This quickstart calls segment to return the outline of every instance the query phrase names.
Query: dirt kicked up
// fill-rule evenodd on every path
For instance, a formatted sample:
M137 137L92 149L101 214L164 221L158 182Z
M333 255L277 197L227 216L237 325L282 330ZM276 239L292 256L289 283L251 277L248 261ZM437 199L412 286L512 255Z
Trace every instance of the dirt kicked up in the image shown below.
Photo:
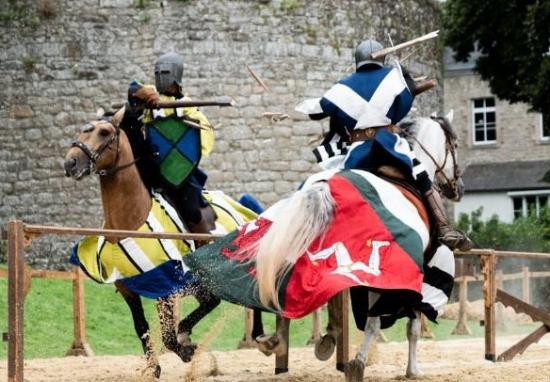
M195 381L238 382L269 382L274 381L311 382L344 381L343 375L334 369L334 359L322 363L314 359L312 348L292 348L290 355L290 373L277 376L273 375L274 358L266 357L255 350L242 350L223 352L203 352L190 364L183 364L174 354L164 354L159 358L163 370L160 382L190 382ZM424 381L550 381L550 336L529 347L524 354L507 363L493 363L483 360L483 339L454 340L437 342L433 341L421 341L419 348L419 360ZM146 382L152 381L140 371L144 364L143 356L102 356L89 358L79 357L36 359L25 362L25 380L31 382ZM388 343L378 345L373 365L367 367L365 371L365 381L403 381L407 359L407 343ZM511 345L522 337L513 337L497 338L497 345L499 352ZM0 365L0 381L6 380L6 361Z

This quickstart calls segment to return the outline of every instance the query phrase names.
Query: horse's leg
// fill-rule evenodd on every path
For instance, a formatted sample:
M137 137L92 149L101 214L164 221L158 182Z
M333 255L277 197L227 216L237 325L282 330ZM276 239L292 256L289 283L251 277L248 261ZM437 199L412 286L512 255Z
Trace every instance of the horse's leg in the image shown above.
M263 353L268 356L274 354L279 357L280 357L286 354L288 350L288 340L290 319L285 318L281 316L277 315L277 329L275 333L270 335L261 335L256 338L256 340L258 343L258 349Z
M322 308L317 308L312 314L312 333L310 338L307 342L307 344L316 344L321 340L322 336L321 330L322 312Z
M341 307L340 299L336 296L329 300L327 305L328 309L328 322L326 330L326 334L322 336L320 340L315 344L314 353L317 359L324 361L328 360L334 352L336 347L336 340L342 329L342 325L339 320Z
M410 318L407 324L407 336L409 344L408 361L406 373L406 378L416 378L420 375L418 367L417 358L417 346L421 331L421 325L420 312L414 310L415 318Z
M253 308L253 326L251 335L253 339L255 339L260 336L264 335L264 330L262 318L262 310L257 308Z
M115 286L129 307L132 315L135 330L138 337L141 341L143 350L147 360L148 367L152 369L155 377L159 379L161 372L161 368L158 362L158 360L154 351L149 331L149 327L144 315L143 307L139 295L131 291L120 282L115 282Z
M174 305L174 301L172 296L157 299L157 308L160 322L162 339L164 344L167 349L174 352L181 358L183 362L189 362L194 354L196 347L196 345L183 346L178 343L175 330Z
M350 361L346 370L345 369L346 382L362 382L364 373L365 363L368 356L368 352L372 341L376 339L380 331L381 323L380 317L369 317L367 319L364 332L365 334L364 340L354 359ZM369 292L369 310L371 309L375 302L379 299L380 295L373 292Z
M193 346L190 339L193 327L203 318L220 304L221 300L201 285L197 285L194 289L194 295L199 303L198 307L178 323L178 327L177 340L180 345L187 346Z

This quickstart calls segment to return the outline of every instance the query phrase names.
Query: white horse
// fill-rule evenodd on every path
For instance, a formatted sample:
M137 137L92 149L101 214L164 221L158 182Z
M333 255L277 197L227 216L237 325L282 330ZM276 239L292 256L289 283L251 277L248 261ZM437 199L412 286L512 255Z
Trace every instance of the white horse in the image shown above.
M326 232L334 216L334 202L327 182L320 181L318 173L306 181L302 189L294 194L288 203L272 218L273 222L270 228L254 247L259 296L263 305L279 308L279 292L280 282L296 263L300 257L304 255L314 240ZM450 124L454 113L450 112L446 117L420 118L401 124L402 135L409 140L417 157L424 165L432 181L448 199L458 201L463 196L464 188L457 160L457 137ZM381 317L368 317L365 326L365 338L355 358L346 367L346 380L350 382L358 382L363 380L364 369L369 347L373 339L380 333ZM419 375L416 357L417 341L420 335L420 312L413 307L414 313L407 326L407 335L409 343L409 356L406 377L415 377ZM281 347L286 347L284 341L287 325L283 324L278 327L275 339L262 341L264 346L278 345L270 350L280 354ZM334 345L339 329L336 323L330 323L328 331L318 345L330 343ZM444 246L434 257L430 265L442 260L440 256L452 259L452 252ZM369 309L379 300L383 293L368 290ZM319 345L316 349L316 356L322 353L322 359L327 359L332 353L334 346L326 348L320 352ZM439 306L433 306L439 310L447 300L438 295ZM447 271L454 274L453 264ZM390 182L387 187L394 187Z

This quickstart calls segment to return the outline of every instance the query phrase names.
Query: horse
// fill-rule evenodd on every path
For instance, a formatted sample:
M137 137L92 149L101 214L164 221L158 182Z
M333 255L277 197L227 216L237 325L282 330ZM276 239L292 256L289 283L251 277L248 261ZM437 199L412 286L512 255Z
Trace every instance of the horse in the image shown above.
M305 191L293 205L294 213L281 218L282 222L275 222L270 229L256 245L255 257L260 300L265 304L278 306L279 286L277 281L287 273L291 266L304 254L315 238L320 237L330 222L333 207L326 184L319 182L312 182L310 190ZM419 118L401 123L399 127L402 135L410 142L417 157L424 165L431 179L445 197L458 202L464 194L464 185L461 177L462 173L458 165L457 148L457 137L451 125L453 115L452 111L444 117ZM355 357L345 368L346 382L362 382L369 347L373 340L377 338L381 329L381 317L368 314L364 328L365 338ZM406 301L404 307L409 309L409 321L407 325L407 336L409 344L408 364L406 371L406 378L415 378L420 375L416 356L417 342L420 335L421 323L420 317L421 311L419 304L407 305ZM318 359L326 360L333 354L337 336L341 328L340 323L335 321L335 306L329 302L329 321L326 334L316 343L315 354ZM423 260L427 273L437 266L444 269L450 277L454 276L454 260L452 252L444 245L432 249L431 255ZM289 327L284 318L276 331L275 337L264 342L276 346L270 351L282 353L279 343L283 343ZM366 303L370 311L384 295L384 291L368 289ZM438 293L438 311L447 302L450 289L446 290L447 296L424 283L423 294ZM282 230L287 237L297 237L299 240L283 240ZM289 226L288 221L294 222Z
M220 298L245 305L261 307L280 314L276 334L262 338L260 349L280 355L287 351L286 343L289 319L302 317L319 307L341 290L352 288L352 303L357 325L365 331L365 341L354 359L346 367L346 379L351 382L361 381L369 345L381 328L381 314L386 318L384 303L391 297L389 306L397 313L408 315L409 362L406 376L413 377L419 374L416 359L416 345L420 330L420 310L425 308L422 294L424 278L422 271L425 267L444 267L452 282L455 270L445 266L452 260L452 252L445 248L426 257L425 252L430 242L429 218L420 198L400 180L392 180L384 174L375 174L360 170L332 170L311 175L297 192L267 209L259 218L213 244L199 249L184 260L199 277L208 280L210 289ZM465 191L457 161L457 137L451 126L452 112L445 117L418 118L400 125L402 135L409 140L417 157L424 165L432 181L448 199L459 201ZM323 360L331 356L341 327L329 302L329 323L326 334L316 346L315 355ZM230 257L238 279L223 273L223 267L211 266L218 260ZM442 290L433 302L432 317L448 298ZM356 311L355 301L365 300L366 296L368 301L361 311ZM396 227L394 231L384 225L392 223ZM247 295L242 294L243 285L247 287Z
M147 360L147 369L158 379L162 369L155 354L149 332L149 326L145 318L140 295L156 299L161 326L162 341L167 349L174 352L185 362L190 362L197 346L190 341L191 329L220 303L220 299L212 294L191 276L178 253L174 253L176 247L184 252L195 250L193 241L158 240L158 249L164 250L170 259L152 271L165 267L163 281L168 280L172 285L162 287L146 277L151 271L122 279L114 270L108 277L103 275L101 270L94 269L96 261L94 257L89 263L73 258L94 281L109 283L113 282L130 309L134 323L135 332L140 340ZM184 232L184 227L174 209L159 195L152 195L141 180L127 136L118 126L119 114L111 118L104 118L86 124L66 154L64 166L66 175L78 180L93 173L99 175L105 229L138 230L149 222L153 210L162 211L166 214L165 218L172 227L171 232ZM212 192L204 195L217 212L216 230L212 233L227 233L255 216L253 212L237 204L228 197L219 192ZM200 305L177 324L177 333L174 310L174 297L182 292L194 295ZM106 237L105 242L125 248L116 238ZM135 258L132 264L122 264L128 267L137 266ZM261 334L264 328L256 327L255 332ZM90 269L97 271L97 275L91 275ZM92 249L95 253L97 247L95 243Z

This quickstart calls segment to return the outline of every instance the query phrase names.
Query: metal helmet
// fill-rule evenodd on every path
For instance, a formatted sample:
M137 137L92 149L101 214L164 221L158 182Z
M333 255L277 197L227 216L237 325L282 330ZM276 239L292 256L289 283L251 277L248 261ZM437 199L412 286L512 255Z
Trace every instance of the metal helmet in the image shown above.
M355 55L356 69L357 69L364 65L369 64L374 64L379 66L383 66L385 61L384 57L382 57L375 59L372 58L372 53L376 52L384 48L382 44L381 44L375 40L370 39L362 42L358 45L355 51Z
M154 66L155 80L155 84L158 92L163 93L167 91L169 87L175 83L181 87L182 86L183 68L183 58L179 55L173 52L169 52L159 57Z

